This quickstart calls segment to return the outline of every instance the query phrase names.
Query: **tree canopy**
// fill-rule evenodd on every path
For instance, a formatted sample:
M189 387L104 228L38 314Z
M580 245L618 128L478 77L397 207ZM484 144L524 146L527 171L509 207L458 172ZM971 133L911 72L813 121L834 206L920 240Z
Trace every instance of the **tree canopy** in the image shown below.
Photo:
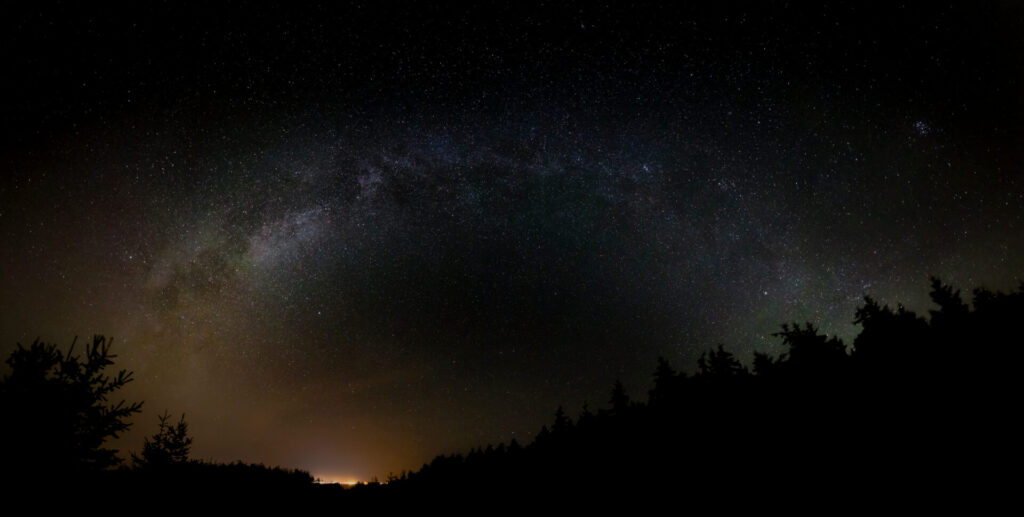
M112 375L105 372L116 356L109 351L112 341L98 335L77 356L74 341L65 353L55 345L35 340L28 348L19 344L6 361L11 370L0 382L0 407L5 421L2 444L5 468L24 472L69 473L101 470L121 463L116 450L105 446L107 439L116 438L131 426L128 418L141 410L143 402L109 401L114 394L132 380L132 372L121 370Z
M167 411L159 417L158 431L151 437L145 437L142 453L138 455L132 454L132 459L135 466L142 468L158 468L187 462L193 439L188 434L188 427L183 414L177 423L169 423L170 415Z

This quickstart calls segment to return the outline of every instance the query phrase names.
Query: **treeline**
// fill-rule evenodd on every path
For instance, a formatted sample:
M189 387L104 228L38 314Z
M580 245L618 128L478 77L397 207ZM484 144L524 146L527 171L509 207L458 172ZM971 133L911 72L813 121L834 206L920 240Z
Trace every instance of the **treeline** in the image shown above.
M541 492L550 494L652 491L678 493L682 497L745 497L748 505L755 499L801 496L842 500L861 494L906 496L919 492L961 491L995 473L986 464L1010 453L1010 423L1017 408L1024 314L1024 286L1008 294L976 288L970 307L959 292L933 278L930 297L937 306L926 319L900 305L893 309L867 297L854 318L861 329L850 347L837 337L828 337L811 324L785 324L776 335L789 350L779 356L756 353L749 367L720 345L702 354L693 374L678 372L664 357L659 359L646 400L631 400L621 383L616 382L605 407L594 411L585 407L572 419L560 408L529 445L512 442L472 449L468 454L442 455L415 471L393 476L380 489L399 495L464 493L510 496Z
M125 370L112 374L106 371L117 356L111 352L111 340L96 335L76 354L77 337L67 351L38 340L26 347L19 344L6 361L10 371L0 379L0 489L13 501L43 503L52 510L54 505L101 507L175 496L177 504L209 498L242 500L268 493L280 497L309 494L314 488L314 478L306 471L237 462L220 463L190 459L191 439L183 414L178 423L171 423L168 412L160 416L158 433L145 438L142 449L125 465L117 450L107 447L107 441L120 435L133 424L128 419L142 411L143 402L112 401L120 388L132 381L132 373ZM109 497L110 490L118 492L117 499Z
M301 501L306 508L392 504L404 506L449 501L523 501L546 497L581 497L592 502L613 494L677 497L689 508L720 510L826 500L839 505L868 497L890 496L937 500L968 492L968 486L1012 494L1012 476L1002 476L1000 467L1016 467L1021 355L1024 344L1024 284L1012 294L975 289L969 306L955 289L933 278L930 297L936 306L925 318L901 306L892 308L867 297L854 316L861 329L851 346L809 324L784 324L776 335L788 350L779 356L756 353L748 366L720 345L701 355L692 374L681 372L663 358L658 360L647 396L635 401L622 384L616 381L603 408L584 407L571 416L560 407L531 443L508 442L471 449L467 454L440 455L417 470L347 489L316 484L308 472L255 465L200 462L188 458L191 441L184 418L173 424L165 412L158 430L126 466L103 443L129 427L126 418L141 411L141 403L113 403L107 399L132 378L130 372L102 373L113 362L108 340L97 336L80 356L37 342L17 349L6 362L12 369L0 382L4 486L16 495L21 488L45 488L55 484L85 501L104 502L97 494L112 488L141 502L172 495L180 501L210 499L258 504L262 501Z

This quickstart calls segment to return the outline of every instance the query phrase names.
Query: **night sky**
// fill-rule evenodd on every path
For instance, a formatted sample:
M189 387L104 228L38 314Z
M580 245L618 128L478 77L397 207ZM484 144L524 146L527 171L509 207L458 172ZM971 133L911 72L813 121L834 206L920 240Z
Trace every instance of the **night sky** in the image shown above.
M0 353L39 338L67 346L74 336L113 335L119 366L136 372L123 396L146 404L118 448L138 451L164 409L187 416L197 458L297 467L329 480L365 479L419 466L430 457L515 438L525 444L560 406L602 408L617 377L635 398L645 399L658 355L689 371L701 352L721 343L748 363L754 351L782 352L776 332L784 321L809 321L849 341L855 308L865 294L925 312L929 274L963 288L1015 289L1024 271L1024 9L1014 2L851 3L821 7L771 1L712 8L599 3L450 7L377 3L299 9L168 3L125 10L67 6L6 12L0 30Z

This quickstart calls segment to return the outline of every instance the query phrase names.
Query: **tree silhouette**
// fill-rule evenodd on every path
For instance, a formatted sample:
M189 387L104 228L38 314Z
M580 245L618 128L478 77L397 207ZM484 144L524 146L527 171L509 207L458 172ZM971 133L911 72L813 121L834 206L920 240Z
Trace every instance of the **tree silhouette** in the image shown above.
M724 350L724 345L718 345L717 350L711 350L702 354L698 360L698 375L705 378L727 378L744 375L748 373L746 369L739 360L735 358L733 354Z
M849 497L848 486L863 494L886 487L938 486L962 472L980 472L979 458L1002 458L1013 439L1015 394L1020 391L1020 321L1024 314L1024 284L1011 294L974 289L972 305L965 304L958 291L934 279L931 296L938 308L920 316L898 304L893 309L866 296L853 321L862 327L849 350L840 338L823 334L813 325L784 324L776 335L788 351L778 356L755 352L751 369L720 345L700 355L694 375L674 370L665 358L659 358L647 402L630 399L621 381L616 381L605 407L593 412L585 405L575 424L561 405L531 443L510 442L473 448L467 455L439 456L421 468L347 490L315 485L309 473L255 465L211 463L187 459L192 441L183 415L175 424L168 412L159 417L159 431L146 439L140 455L132 455L136 469L120 469L78 478L121 480L123 488L148 499L171 493L237 499L274 493L300 498L322 496L324 504L336 495L368 503L391 497L471 496L482 502L522 496L554 497L586 496L618 475L613 489L619 494L658 496L683 486L715 506L741 488L761 497L801 499ZM107 406L107 395L130 380L130 372L107 377L100 372L111 363L108 342L97 337L81 359L38 341L27 349L20 346L7 361L12 372L0 382L0 413L3 417L0 463L9 475L52 474L55 468L94 468L102 463L84 445L129 425L123 420L142 404ZM88 424L103 417L114 420L102 425Z
M92 343L86 345L82 357L74 353L74 341L65 354L53 344L42 343L37 339L27 349L19 343L6 361L11 372L0 381L0 405L4 419L2 446L6 468L27 473L58 472L68 473L96 471L121 463L114 449L102 447L108 438L115 438L131 426L127 418L141 410L142 402L110 404L108 400L111 395L132 380L132 373L123 369L113 376L103 373L116 356L110 353L111 342L102 336L94 336Z
M856 336L852 355L860 367L872 370L874 374L883 374L888 376L903 375L917 363L921 361L926 353L929 330L928 322L900 304L895 311L887 305L881 305L871 297L865 297L865 304L857 309L854 323L862 327L861 332Z
M613 415L622 416L628 412L630 404L630 399L621 381L617 379L613 387L610 397L610 402L612 406Z
M159 416L159 425L158 432L151 437L145 438L141 455L132 454L133 461L138 468L160 468L175 464L181 464L187 462L192 442L192 438L188 434L188 427L183 414L177 424L169 423L170 414L166 412Z
M563 434L570 431L573 426L572 421L566 416L562 406L559 406L555 414L555 418L552 431L557 434Z
M465 460L459 455L440 456L422 469L380 487L379 495L475 497L480 502L535 497L539 500L585 498L602 489L602 501L616 497L639 501L687 489L695 505L720 510L740 493L756 506L783 499L801 504L881 495L914 497L915 488L960 487L960 472L984 472L983 458L1004 458L1015 436L1012 406L1019 391L1020 337L1019 322L1024 315L1024 284L1012 294L974 289L973 308L965 304L958 291L935 280L931 295L938 308L922 317L898 304L891 308L866 296L853 321L863 328L849 349L839 337L825 335L814 324L783 324L775 336L787 350L779 355L755 352L750 369L722 344L701 354L693 374L676 371L664 357L658 359L647 401L631 401L621 381L616 381L605 407L593 413L586 404L575 425L561 406L555 411L554 422L542 426L533 443L473 449Z
M656 369L654 373L654 386L649 392L649 403L653 405L660 405L670 400L674 397L679 378L667 360L662 356L658 356Z
M782 325L782 331L772 335L783 339L783 344L790 348L786 358L787 365L801 375L826 376L833 374L843 366L848 358L844 343L834 335L831 339L826 335L818 333L818 329L809 322L802 328L796 323Z

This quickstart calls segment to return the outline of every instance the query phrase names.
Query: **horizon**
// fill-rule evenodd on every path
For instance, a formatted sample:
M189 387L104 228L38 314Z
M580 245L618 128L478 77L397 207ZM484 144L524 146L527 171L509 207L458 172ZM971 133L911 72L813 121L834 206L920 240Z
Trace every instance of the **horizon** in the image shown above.
M364 481L418 468L433 457L515 440L527 444L560 406L574 419L581 407L604 408L616 379L639 401L646 397L658 356L685 372L719 343L748 365L756 352L781 354L780 324L809 322L852 347L854 312L865 296L928 315L930 276L961 289L1016 290L1024 267L1024 7L956 2L944 6L732 4L728 6L613 3L602 5L476 5L463 8L421 5L387 9L348 3L310 8L211 6L22 6L5 18L3 124L0 153L0 354L39 338L64 349L74 336L112 336L116 368L135 372L116 400L145 401L131 428L112 444L125 458L157 429L157 414L185 415L194 438L193 457L278 465L326 479Z

